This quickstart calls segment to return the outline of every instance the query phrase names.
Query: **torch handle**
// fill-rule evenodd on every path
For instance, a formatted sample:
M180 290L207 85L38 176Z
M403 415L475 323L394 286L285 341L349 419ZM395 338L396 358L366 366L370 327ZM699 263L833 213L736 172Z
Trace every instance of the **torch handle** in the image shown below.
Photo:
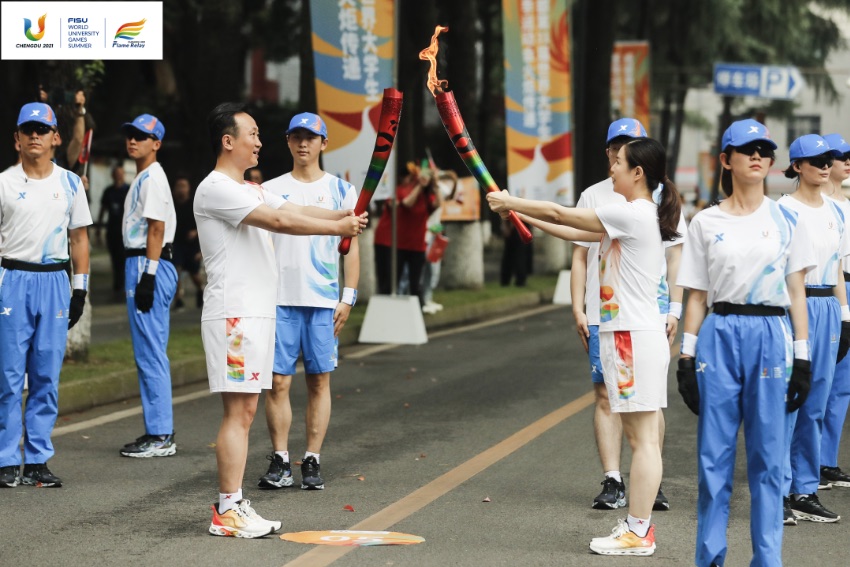
M522 242L526 244L530 243L534 239L532 234L524 223L520 220L518 216L514 211L509 211L509 219L517 230L519 235Z

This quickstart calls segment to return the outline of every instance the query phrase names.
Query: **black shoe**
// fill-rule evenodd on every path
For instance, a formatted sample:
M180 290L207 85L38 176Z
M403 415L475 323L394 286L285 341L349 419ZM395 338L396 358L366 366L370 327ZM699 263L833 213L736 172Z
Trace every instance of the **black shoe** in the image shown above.
M62 487L61 480L50 472L46 464L25 464L23 469L22 484L40 487Z
M603 487L602 492L593 500L592 509L611 510L626 506L625 483L610 477L606 477L601 483Z
M790 502L790 498L786 496L787 497L783 497L783 525L797 525L796 518L791 508Z
M821 473L818 485L818 491L831 490L834 485L823 475L823 471Z
M138 439L134 443L126 445L119 451L121 455L127 457L143 458L156 457L165 457L174 455L177 449L174 432L172 434L164 436L148 435Z
M840 467L826 467L820 467L821 484L825 480L833 486L838 487L850 487L850 475L842 471Z
M146 441L149 436L146 434L144 434L132 442L126 444L122 447L126 448L130 447L134 445L137 445L145 441Z
M656 511L666 511L670 509L669 501L662 491L660 486L655 500L652 509Z
M304 459L301 465L302 482L301 487L302 489L311 490L320 490L324 489L324 481L321 476L320 471L320 466L313 455Z
M290 463L283 460L283 458L275 453L267 456L267 460L271 461L267 473L259 479L258 486L261 488L273 489L291 486L293 482Z
M792 497L790 505L796 518L815 522L832 523L840 520L840 516L826 509L819 501L817 494L801 495L799 499Z
M0 487L12 488L17 486L21 482L20 471L20 466L13 465L0 468Z

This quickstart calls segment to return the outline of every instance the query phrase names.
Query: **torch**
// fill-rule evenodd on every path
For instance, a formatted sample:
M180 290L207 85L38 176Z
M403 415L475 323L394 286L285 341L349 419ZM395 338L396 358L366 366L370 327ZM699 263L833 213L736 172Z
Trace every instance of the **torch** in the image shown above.
M480 186L490 192L499 192L500 190L490 174L473 144L459 110L453 94L449 91L444 90L448 85L447 81L437 79L437 69L436 56L439 47L437 37L443 31L448 31L447 27L437 25L432 37L430 46L420 52L419 58L430 62L428 87L435 99L440 118L454 146L465 165L476 179ZM511 210L509 218L519 234L523 243L530 243L533 237L531 233L515 212Z
M393 88L385 88L383 94L382 105L377 136L371 159L364 182L355 207L355 214L359 215L366 211L376 188L380 181L387 164L392 149L400 118L403 100L403 93ZM343 237L338 247L339 254L346 255L349 251L352 237Z

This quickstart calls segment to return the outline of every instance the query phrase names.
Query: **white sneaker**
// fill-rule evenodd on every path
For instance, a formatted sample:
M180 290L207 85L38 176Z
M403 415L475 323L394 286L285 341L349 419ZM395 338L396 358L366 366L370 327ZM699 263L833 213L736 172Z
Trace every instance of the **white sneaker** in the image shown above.
M443 305L435 302L432 302L433 308L438 312L443 310Z
M216 505L212 505L213 515L209 531L212 535L246 538L257 538L272 534L281 528L281 522L264 520L250 505L250 500L243 499L237 503L237 507L220 514Z
M609 536L591 539L590 548L594 553L605 555L627 555L648 556L654 554L656 547L655 542L654 525L650 527L646 536L641 538L629 529L626 521L619 519L617 525Z

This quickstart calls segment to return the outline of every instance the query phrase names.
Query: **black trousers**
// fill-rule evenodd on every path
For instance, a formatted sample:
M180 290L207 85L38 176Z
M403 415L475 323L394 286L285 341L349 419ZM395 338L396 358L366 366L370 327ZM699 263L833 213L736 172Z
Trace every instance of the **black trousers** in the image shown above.
M421 280L426 258L425 252L398 249L396 254L397 260L396 285L398 286L400 277L404 270L404 266L407 266L410 286L410 294L418 297L421 305L423 302ZM375 244L374 251L378 294L385 295L391 294L391 247Z

